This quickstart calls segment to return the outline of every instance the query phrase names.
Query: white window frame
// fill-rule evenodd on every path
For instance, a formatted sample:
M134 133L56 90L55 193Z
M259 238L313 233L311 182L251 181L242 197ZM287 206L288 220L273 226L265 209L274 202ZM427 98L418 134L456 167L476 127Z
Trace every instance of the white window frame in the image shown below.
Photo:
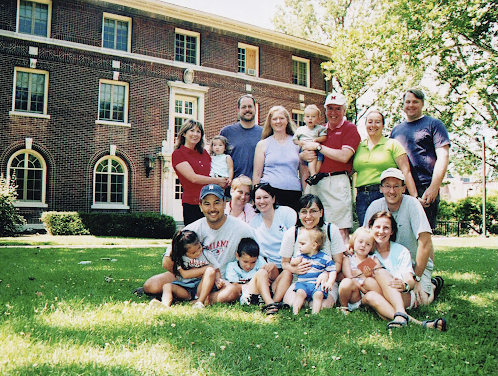
M129 103L129 82L118 81L105 79L100 79L99 82L98 108L97 119L94 124L107 125L115 125L122 126L131 127L131 125L128 121ZM116 85L125 87L125 92L124 113L124 117L123 121L103 120L100 119L101 92L101 88L102 84Z
M51 25L52 5L52 1L50 0L25 0L32 3L46 4L48 5L47 26L47 35L43 36L49 38L51 34ZM17 7L16 28L16 32L19 33L20 19L20 4L21 0L17 0ZM36 34L26 33L26 35L34 35L38 36Z
M304 111L302 110L292 110L292 115L295 114L299 116L297 117L302 116L303 118L303 122L305 126L304 119ZM300 127L299 122L298 123L297 121L296 126Z
M128 202L128 197L129 193L128 186L128 177L129 175L127 166L125 162L119 157L110 155L106 155L98 160L95 164L93 168L92 185L92 204L91 209L129 209ZM95 199L96 177L96 170L98 165L105 160L114 160L118 162L122 167L124 172L123 191L123 203L96 203Z
M117 21L128 22L127 48L125 52L130 52L131 50L132 25L132 18L124 16L104 12L103 14L102 23L102 35L101 44L103 48L107 48L118 51L122 51L122 50L115 48L104 47L104 33L105 19L111 19ZM115 37L116 39L116 34Z
M181 61L180 62L191 65L196 65L196 66L200 65L200 33L187 30L179 28L175 28L175 37L174 39L175 43L174 54L174 58L173 60L177 61L179 60L176 60L176 36L177 34L194 37L196 38L196 60L195 64L189 63L185 61ZM184 60L185 60L185 56L184 55Z
M39 70L30 68L16 67L14 69L13 85L12 96L12 109L9 113L9 115L21 116L42 118L46 119L50 119L50 115L47 114L48 110L48 95L49 75L48 71ZM28 111L20 111L15 108L16 94L16 88L17 76L18 72L23 72L32 74L36 74L45 75L44 94L43 113L32 112Z
M256 77L259 77L259 47L242 43L238 43L238 49L252 50L255 51L256 56L255 67L255 75L250 75L248 72L247 63L247 59L245 62L246 66L245 67L245 72L238 72L239 74L243 74Z
M47 173L47 165L45 160L42 155L34 150L30 149L21 149L12 154L8 161L7 166L7 172L6 176L10 182L10 171L12 162L18 155L27 153L35 156L41 162L42 166L42 177L41 200L39 201L17 200L14 202L14 206L17 207L45 208L47 208L46 199Z
M295 85L302 87L310 87L310 60L308 59L303 58L295 56L292 56L292 61L296 61L300 63L305 63L306 65L306 76L307 74L306 80L306 84L305 86L293 83Z

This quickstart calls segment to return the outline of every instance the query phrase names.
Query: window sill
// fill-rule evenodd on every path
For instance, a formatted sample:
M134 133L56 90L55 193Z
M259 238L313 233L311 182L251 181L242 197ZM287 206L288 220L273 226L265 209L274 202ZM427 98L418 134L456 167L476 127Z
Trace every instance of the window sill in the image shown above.
M95 124L101 125L120 126L127 127L131 127L131 123L127 123L115 121L107 121L101 120L97 120L96 119Z
M237 72L237 75L241 77L257 78L259 78L259 75L255 74L257 75L251 75L247 73Z
M48 208L48 204L43 203L39 202L21 201L17 201L13 203L15 207L32 208Z
M126 210L130 209L130 207L126 205L118 204L93 204L91 207L91 209L103 209L107 210L111 209L120 210Z
M52 117L49 115L44 114L27 112L13 111L9 111L9 115L12 116L32 117L38 118L49 119Z

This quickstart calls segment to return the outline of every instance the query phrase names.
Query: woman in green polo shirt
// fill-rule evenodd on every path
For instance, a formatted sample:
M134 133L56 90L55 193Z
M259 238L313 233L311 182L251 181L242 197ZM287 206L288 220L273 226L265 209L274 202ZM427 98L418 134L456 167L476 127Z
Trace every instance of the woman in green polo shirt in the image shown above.
M417 197L417 191L410 169L409 161L404 148L397 140L387 138L382 134L384 127L384 115L378 111L374 110L367 115L366 122L366 129L369 137L361 142L354 156L353 167L356 173L356 211L358 216L359 224L363 225L365 213L371 202L379 198L383 197L380 191L380 176L383 171L391 167L398 168L403 172L408 190L410 195Z

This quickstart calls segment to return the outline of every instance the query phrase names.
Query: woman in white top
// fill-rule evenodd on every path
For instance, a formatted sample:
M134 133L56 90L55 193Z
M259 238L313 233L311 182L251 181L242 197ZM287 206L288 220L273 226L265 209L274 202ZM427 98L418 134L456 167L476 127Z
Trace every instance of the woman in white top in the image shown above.
M250 178L244 175L241 175L233 180L230 191L231 201L226 203L225 213L235 217L247 223L250 223L251 219L257 215L253 207L250 203L251 197L252 182Z
M301 181L298 174L300 167L299 150L299 146L295 145L292 140L296 127L290 116L288 111L282 106L273 106L269 112L262 133L262 140L258 142L255 150L253 176L253 184L264 183L268 183L275 189L277 202L280 205L289 206L296 210L296 204L302 193Z
M280 302L292 281L292 274L287 271L282 271L279 251L284 234L296 221L297 216L294 210L286 206L279 206L276 204L275 191L268 182L255 185L252 193L257 215L251 220L250 225L254 230L256 240L260 247L260 255L264 257L268 262L276 265L279 273L275 273L269 276L271 280L274 280L272 287L274 294L274 301Z
M279 253L282 258L282 268L294 274L305 274L311 267L310 261L302 261L298 266L291 266L290 262L292 257L299 255L298 245L296 241L299 229L303 227L307 229L318 228L322 230L326 236L325 242L321 250L331 256L335 262L337 273L341 270L343 254L345 250L345 246L338 228L333 224L325 222L323 205L320 199L316 195L308 194L301 197L297 203L298 211L298 218L295 225L288 229L284 235ZM328 298L323 301L322 307L325 308L333 307L338 297L338 288L336 283L333 290L329 291ZM291 305L294 299L295 293L292 285L287 291L284 298L284 302Z
M406 314L405 308L413 308L416 300L412 290L415 284L410 252L403 246L395 242L397 230L397 225L391 213L386 211L382 211L374 214L369 221L369 226L372 230L376 244L376 256L385 268L376 270L374 276L382 290L382 295L375 291L369 291L362 297L362 304L372 307L383 318L391 321L387 324L387 329L407 326L409 321L427 328L431 328L446 331L446 318L441 318L421 322Z

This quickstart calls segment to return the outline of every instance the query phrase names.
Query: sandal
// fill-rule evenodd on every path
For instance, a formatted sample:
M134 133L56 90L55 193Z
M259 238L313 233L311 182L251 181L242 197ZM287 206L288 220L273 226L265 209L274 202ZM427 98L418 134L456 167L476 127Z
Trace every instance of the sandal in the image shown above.
M394 320L396 317L400 317L404 318L405 321L404 322L398 321L393 321L395 320L390 321L387 325L387 329L398 328L405 327L408 325L409 319L408 315L402 312L396 312L394 315Z
M277 313L281 307L281 304L279 303L272 303L262 307L262 311L267 315L273 315Z
M447 329L447 325L446 320L443 316L443 318L438 318L434 320L427 320L423 321L422 326L427 329L432 329L439 330L438 323L441 322L441 327L440 331L441 331L445 332ZM433 326L431 327L426 326L431 323L433 323Z
M434 300L438 297L444 285L444 280L441 276L437 276L433 278L430 280L435 287L434 292Z

